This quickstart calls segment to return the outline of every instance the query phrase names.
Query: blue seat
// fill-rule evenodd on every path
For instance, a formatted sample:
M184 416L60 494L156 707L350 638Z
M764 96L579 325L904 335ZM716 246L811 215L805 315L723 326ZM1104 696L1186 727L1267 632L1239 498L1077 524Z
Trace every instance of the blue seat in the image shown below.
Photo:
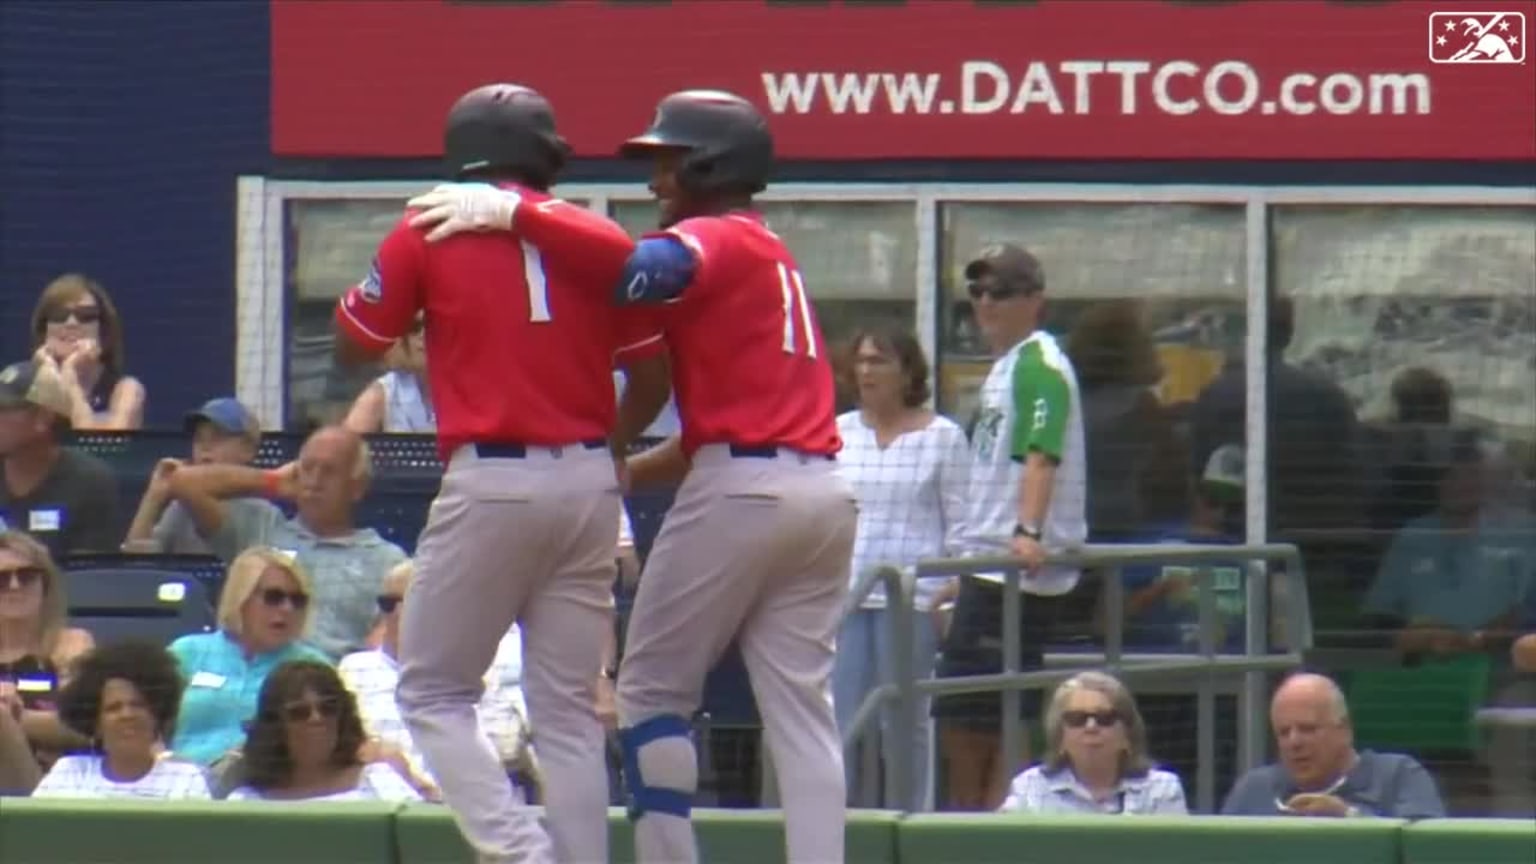
M180 636L211 631L216 625L215 611L203 583L194 575L183 571L137 567L116 569L72 569L64 571L70 625L87 629L100 644L126 638L145 639L167 644Z

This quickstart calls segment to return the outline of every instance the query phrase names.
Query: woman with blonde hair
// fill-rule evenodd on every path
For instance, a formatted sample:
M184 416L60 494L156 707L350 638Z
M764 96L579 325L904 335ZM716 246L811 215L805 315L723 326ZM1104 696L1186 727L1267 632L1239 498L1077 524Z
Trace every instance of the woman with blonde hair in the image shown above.
M87 744L86 740L66 728L58 718L58 694L71 678L75 662L95 646L89 632L67 626L67 603L61 574L44 545L22 532L0 530L0 792L28 792L59 753Z
M217 608L217 631L185 636L174 641L168 649L176 658L186 685L171 747L177 757L208 765L241 745L246 736L245 724L255 713L262 684L273 669L290 660L312 660L328 664L327 655L301 641L307 629L313 588L309 576L292 555L267 547L251 547L236 557L229 567Z
M1132 696L1118 679L1104 672L1090 671L1073 676L1055 690L1045 713L1046 753L1042 762L1016 776L999 811L1044 814L1148 814L1179 815L1187 813L1185 797L1177 775L1153 768L1147 755L1145 726Z
M141 382L125 373L123 327L112 299L98 282L75 272L55 278L41 293L31 319L34 359L55 369L65 384L73 406L70 419L74 429L132 430L142 427L146 391Z

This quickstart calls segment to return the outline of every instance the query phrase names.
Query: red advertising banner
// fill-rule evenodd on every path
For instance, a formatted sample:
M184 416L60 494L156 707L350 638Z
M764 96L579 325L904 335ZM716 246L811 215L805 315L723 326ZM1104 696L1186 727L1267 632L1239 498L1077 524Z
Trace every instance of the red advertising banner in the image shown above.
M441 153L441 125L451 101L471 87L497 80L527 84L551 98L564 133L580 156L612 156L619 141L645 127L660 96L688 88L726 89L750 98L769 115L782 157L813 159L991 158L996 159L1536 159L1536 65L1526 45L1536 29L1536 0L1352 2L1256 0L1205 5L1161 0L1043 0L1033 3L979 4L961 0L911 0L903 4L772 4L758 0L685 0L632 4L579 0L531 4L416 0L274 0L272 7L272 147L276 155L298 157L424 157Z

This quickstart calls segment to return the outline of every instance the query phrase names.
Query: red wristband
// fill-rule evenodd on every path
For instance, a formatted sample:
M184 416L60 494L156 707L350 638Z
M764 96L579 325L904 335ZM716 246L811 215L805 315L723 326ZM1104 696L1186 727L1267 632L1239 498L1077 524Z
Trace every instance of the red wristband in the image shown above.
M270 469L263 472L262 477L262 492L264 497L270 499L275 499L280 497L281 476L278 470Z

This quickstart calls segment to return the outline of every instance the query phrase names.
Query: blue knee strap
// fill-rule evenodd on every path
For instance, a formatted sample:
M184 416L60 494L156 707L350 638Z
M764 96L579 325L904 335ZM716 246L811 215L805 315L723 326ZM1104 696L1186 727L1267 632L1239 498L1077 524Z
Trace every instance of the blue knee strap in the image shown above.
M624 779L630 791L629 819L636 820L650 811L686 819L691 815L692 793L649 786L641 774L638 755L641 747L656 740L671 737L690 738L692 729L687 719L679 715L658 715L619 731L619 740L623 754Z

